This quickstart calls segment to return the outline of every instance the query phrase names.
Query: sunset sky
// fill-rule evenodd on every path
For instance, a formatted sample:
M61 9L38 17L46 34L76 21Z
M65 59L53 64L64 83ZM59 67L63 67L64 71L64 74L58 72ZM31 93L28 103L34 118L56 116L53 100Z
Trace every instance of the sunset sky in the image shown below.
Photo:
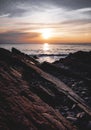
M91 0L0 0L0 43L42 43L46 42L51 43L91 43Z

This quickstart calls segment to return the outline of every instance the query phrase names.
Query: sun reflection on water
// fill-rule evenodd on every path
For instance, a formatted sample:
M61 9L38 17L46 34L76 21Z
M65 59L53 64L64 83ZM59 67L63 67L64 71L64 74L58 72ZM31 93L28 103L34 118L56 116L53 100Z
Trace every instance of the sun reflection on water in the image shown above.
M43 49L45 52L49 50L50 48L48 43L44 43L43 45Z

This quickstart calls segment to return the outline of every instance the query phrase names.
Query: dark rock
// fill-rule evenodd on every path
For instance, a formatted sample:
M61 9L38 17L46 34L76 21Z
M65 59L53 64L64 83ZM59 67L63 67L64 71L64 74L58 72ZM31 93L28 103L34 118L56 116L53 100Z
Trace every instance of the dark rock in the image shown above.
M77 130L76 126L78 129L82 130L87 127L89 128L90 124L91 117L90 116L91 114L88 108L85 103L79 96L82 96L85 100L89 98L89 105L90 103L90 99L91 95L89 90L90 90L91 73L90 69L91 67L89 62L87 58L87 56L83 60L83 55L91 55L89 54L91 53L86 53L80 52L72 54L56 63L51 64L46 62L42 63L44 64L39 64L39 62L32 56L27 55L14 48L13 47L12 52L8 51L4 49L0 48L0 129L3 130L39 130L67 130ZM70 86L73 89L73 91L69 88L64 86L63 82ZM75 98L76 95L75 95L74 91L78 94L79 94L78 98ZM73 92L74 93L75 96L71 96ZM62 80L61 84L60 84L59 80ZM49 76L48 72L49 73L53 74ZM76 127L72 126L73 123ZM88 57L90 61L90 56L88 56ZM87 109L82 109L85 107ZM47 73L43 72L46 71ZM52 81L57 81L55 82Z
M35 59L39 59L37 55L33 55L34 60Z
M32 56L30 56L21 52L15 48L12 48L12 54L19 57L27 60L28 61L29 61L34 64L38 64L39 62Z
M84 102L89 106L91 107L91 51L89 52L78 51L78 52L73 53L69 54L66 58L61 58L60 60L53 63L52 64L45 62L41 65L41 68L45 71L53 75L62 81L66 84L78 95L85 100ZM67 110L63 107L60 107L60 112L63 112L63 115L66 117L70 117L77 118L77 121L75 123L77 127L81 130L85 129L87 130L86 127L88 123L89 118L88 117L86 114L87 113L82 112L82 109L79 109L76 103L68 103L64 101L64 106L68 106L67 111L64 110ZM70 114L72 112L75 114Z
M87 125L87 130L91 130L91 121L89 121Z
M36 67L38 63L33 59L27 55L26 55L15 49L12 49L12 53L4 49L0 49L0 130L67 130L76 130L78 129L74 126L68 121L67 121L65 117L63 117L59 111L55 109L58 104L64 103L65 96L59 92L55 85L45 79L32 68ZM55 106L52 106L54 102Z

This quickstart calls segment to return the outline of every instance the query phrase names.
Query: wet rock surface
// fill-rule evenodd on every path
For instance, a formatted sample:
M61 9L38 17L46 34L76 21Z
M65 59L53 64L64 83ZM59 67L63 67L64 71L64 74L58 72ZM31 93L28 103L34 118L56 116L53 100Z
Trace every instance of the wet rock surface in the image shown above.
M71 67L70 61L66 64L65 60L67 61L71 58L71 63L73 58L72 56L73 54L67 58L61 60L56 62L53 64L46 63L41 64L34 59L34 57L30 57L27 55L22 53L14 48L13 47L12 52L11 52L7 50L0 48L0 129L3 130L44 130L83 130L83 128L87 130L90 130L91 126L91 117L88 112L84 111L81 106L77 104L66 94L59 89L57 87L54 83L48 80L41 75L42 71L38 71L40 67L42 70L52 74L65 83L71 88L86 101L86 104L90 106L90 87L89 89L90 81L90 71L87 71L87 69L79 71L77 71L76 67L74 70L73 64L73 62ZM84 61L89 63L84 65L87 66L87 64L90 68L89 61L90 60L83 61L82 59L82 65ZM73 56L77 59L79 58L78 54L75 54L77 56ZM82 58L80 58L79 62L80 62ZM80 57L82 56L80 53Z

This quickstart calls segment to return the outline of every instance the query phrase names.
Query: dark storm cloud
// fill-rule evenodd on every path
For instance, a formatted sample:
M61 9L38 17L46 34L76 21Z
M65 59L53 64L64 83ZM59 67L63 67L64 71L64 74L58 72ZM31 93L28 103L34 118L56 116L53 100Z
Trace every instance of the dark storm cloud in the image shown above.
M68 9L73 9L86 8L91 7L91 0L0 0L0 15L9 14L9 16L19 16L23 14L24 12L28 11L27 6L31 6L30 7L35 5L37 9L37 7L43 8L43 7L45 8L47 4L47 8L49 6L53 6L62 7ZM19 6L21 6L22 4L24 8L19 8ZM29 9L32 11L33 9L34 8Z

